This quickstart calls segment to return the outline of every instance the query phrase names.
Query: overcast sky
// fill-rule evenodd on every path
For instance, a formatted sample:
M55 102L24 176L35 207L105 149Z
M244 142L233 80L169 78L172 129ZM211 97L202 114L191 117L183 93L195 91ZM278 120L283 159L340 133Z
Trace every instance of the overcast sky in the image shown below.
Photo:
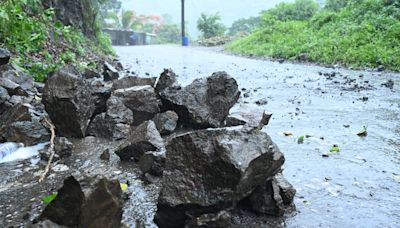
M186 18L189 24L189 36L193 37L197 37L199 34L196 27L196 22L202 12L211 13L219 12L222 18L223 23L228 27L232 24L232 22L240 18L244 18L252 16L257 16L260 11L270 8L280 2L284 2L284 0L185 0L186 4ZM175 22L180 23L180 14L181 0L122 0L124 9L129 10L133 10L140 14L152 14L161 15L166 13L170 14ZM286 0L286 2L290 2L293 0Z

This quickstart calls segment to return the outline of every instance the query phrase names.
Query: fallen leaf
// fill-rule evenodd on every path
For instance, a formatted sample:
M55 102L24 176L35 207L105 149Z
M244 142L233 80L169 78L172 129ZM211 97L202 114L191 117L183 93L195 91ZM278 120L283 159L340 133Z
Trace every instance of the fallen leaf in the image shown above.
M302 202L306 205L310 205L312 203L309 201L305 200Z
M363 137L367 136L368 135L367 128L366 126L363 126L363 130L362 130L358 133L357 134L358 136Z
M58 194L57 192L53 192L53 193L47 196L44 196L42 199L43 202L47 204L51 203L57 196Z
M283 132L284 136L293 136L293 133L289 132Z
M126 191L128 189L128 185L125 183L120 183L120 186L122 191Z
M332 153L339 153L340 151L340 147L339 149L338 145L333 145L330 149L329 151Z
M298 144L303 144L304 142L304 140L305 136L300 136L297 141Z

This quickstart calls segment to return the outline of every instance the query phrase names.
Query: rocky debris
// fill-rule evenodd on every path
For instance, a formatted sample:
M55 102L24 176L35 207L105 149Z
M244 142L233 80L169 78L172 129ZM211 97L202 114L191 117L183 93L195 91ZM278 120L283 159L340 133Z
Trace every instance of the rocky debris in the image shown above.
M101 177L95 178L84 178L78 181L72 176L64 180L64 185L58 191L57 197L50 203L46 207L38 219L40 221L49 220L59 225L71 227L85 227L92 228L101 227L116 228L121 226L123 200L119 180L109 180Z
M257 212L269 215L282 216L286 210L295 208L293 202L296 191L290 183L283 177L282 173L278 173L273 179L258 187L254 191L245 201L248 200L247 204L250 204L251 209Z
M159 93L165 89L168 88L175 87L179 87L179 85L177 82L177 75L171 70L173 69L164 69L163 74L162 72L159 78L155 87L155 91L158 93Z
M98 81L93 81L92 86L92 96L94 100L95 105L95 109L93 113L94 116L103 112L106 112L107 108L106 103L109 98L110 98L111 94L111 88L103 84L102 82Z
M10 98L10 97L7 90L4 88L0 86L0 115L7 109L11 106L10 105L8 102L8 101Z
M84 74L83 72L83 77L86 79L90 79L101 78L101 75L97 72L94 70L89 69L85 69Z
M240 95L240 94L236 80L230 76L225 72L218 72L207 78L197 79L187 86L181 89L172 87L165 89L160 93L163 103L166 109L173 110L178 113L180 122L186 127L193 128L197 128L220 127L227 116L228 116L230 108L236 103Z
M166 167L163 174L162 187L158 201L158 209L154 221L161 227L182 227L189 214L193 216L210 213L228 208L249 195L259 186L271 179L279 172L284 161L283 155L267 134L259 131L247 132L243 131L239 128L226 128L222 129L210 129L191 132L171 138L167 145Z
M109 161L110 159L110 154L109 149L106 149L105 152L104 150L100 156L100 159L104 161Z
M235 112L231 114L227 117L225 122L225 126L229 127L236 126L245 125L245 128L249 130L254 130L252 129L260 130L269 123L270 119L273 115L262 110L258 110L246 108L242 109L247 111L241 111Z
M233 40L234 39L230 36L215 36L217 37L213 37L206 39L202 39L198 41L199 45L209 47L211 47L223 45Z
M163 172L165 165L165 160L166 158L165 151L153 152L155 151L149 151L151 152L147 152L140 158L139 163L139 168L144 174L148 173L154 176L161 176Z
M301 53L296 57L296 61L297 60L301 62L305 62L309 60L309 55L306 53Z
M133 122L133 115L132 111L125 106L120 98L115 96L111 96L106 103L107 109L107 113L102 113L96 116L95 117L90 124L88 130L88 134L91 135L102 138L113 139L118 140L127 138L131 130L131 126L130 126Z
M67 138L63 137L56 137L54 141L54 152L55 152L53 160L55 161L66 158L70 156L71 156L74 146ZM40 156L42 160L49 160L50 156L49 150L49 145L44 148L44 149L40 151Z
M0 78L0 86L4 88L8 91L9 95L28 96L28 93L21 88L18 84L14 82L9 79L5 78Z
M129 161L133 160L138 162L142 156L147 152L152 151L160 151L164 149L164 142L155 125L153 121L146 121L131 131L131 135L127 138L125 142L118 147L115 153L119 156L121 160L125 161Z
M130 88L136 86L144 86L148 85L154 87L155 83L157 79L156 77L146 78L135 76L129 76L118 80L113 83L112 88L113 91L120 89L125 89Z
M90 85L83 79L76 76L65 70L60 70L47 80L46 84L43 90L43 104L56 128L58 136L71 137L76 137L81 138L85 136L89 121L95 109L95 102L92 96L93 93Z
M118 140L127 138L131 130L131 126L127 124L119 123L114 119L107 115L107 113L102 113L98 115L97 115L91 122L88 129L88 135L97 136L95 137L110 139Z
M160 112L161 101L155 92L153 87L149 86L137 86L126 89L120 89L113 92L113 95L120 98L125 106L130 109L133 113L133 125L137 126L145 121L150 120L158 113Z
M177 114L173 111L168 111L166 112L157 114L153 119L152 119L161 135L166 135L170 134L176 129L178 120L179 119L178 114Z
M6 49L0 48L0 65L3 65L8 64L11 56L11 53Z
M268 100L264 98L263 98L261 99L260 99L256 101L255 100L255 104L260 105L258 106L267 105L268 104Z
M30 76L20 71L13 68L13 67L9 67L11 68L3 72L1 77L9 80L17 84L21 87L22 93L25 94L34 95L37 91L34 85L34 79Z
M18 142L22 143L26 146L31 146L40 143L48 141L50 137L48 130L41 122L41 114L34 111L32 106L25 104L18 104L12 107L11 107L4 112L0 117L0 141Z
M392 89L393 89L394 85L394 81L390 79L388 81L382 84L381 85L387 88Z
M119 77L119 73L117 69L116 69L110 64L106 62L104 64L103 75L104 81L110 81L117 80Z
M231 214L227 211L224 210L217 213L205 214L195 218L193 218L187 223L185 227L192 228L200 228L204 227L211 228L228 228L232 227L231 219Z

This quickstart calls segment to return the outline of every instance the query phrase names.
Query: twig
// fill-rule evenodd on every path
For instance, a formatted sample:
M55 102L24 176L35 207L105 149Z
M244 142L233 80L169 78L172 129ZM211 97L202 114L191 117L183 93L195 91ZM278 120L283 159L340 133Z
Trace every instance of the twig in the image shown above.
M50 127L51 134L50 145L48 151L50 153L50 157L48 161L48 163L46 167L44 172L39 180L39 182L42 182L45 178L50 169L51 164L55 154L54 147L54 142L56 134L55 133L55 126L49 121L47 117L45 117L44 120Z

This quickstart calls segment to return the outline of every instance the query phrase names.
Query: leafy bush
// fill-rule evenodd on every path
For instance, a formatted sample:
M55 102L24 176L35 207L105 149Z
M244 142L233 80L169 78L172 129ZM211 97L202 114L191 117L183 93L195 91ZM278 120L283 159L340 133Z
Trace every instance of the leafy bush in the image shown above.
M306 54L310 61L322 63L333 64L339 63L355 67L375 67L382 65L389 69L400 71L400 21L398 17L400 14L400 8L393 4L387 4L386 0L350 0L347 6L338 12L323 10L319 12L313 17L308 20L303 21L293 20L281 21L270 15L264 15L262 26L249 36L229 44L227 48L237 53L241 53L290 59L294 59L301 54Z
M97 38L94 42L83 35L81 31L69 26L65 26L60 22L55 20L54 10L52 8L48 9L44 9L40 0L1 0L0 5L0 47L4 47L10 49L14 54L12 62L34 77L38 81L44 81L48 75L67 63L71 63L79 65L95 56L113 53L109 37L106 36L97 28Z
M348 0L327 0L324 8L328 10L337 11L338 11L347 6Z
M206 39L213 37L220 36L224 34L226 30L226 27L220 22L221 18L218 13L209 15L202 13L200 17L197 22L197 27L202 33L202 37Z
M319 4L317 3L313 0L297 0L293 3L281 3L276 6L276 7L265 12L265 13L269 14L273 16L278 20L282 21L293 20L305 20L311 18L319 9Z

